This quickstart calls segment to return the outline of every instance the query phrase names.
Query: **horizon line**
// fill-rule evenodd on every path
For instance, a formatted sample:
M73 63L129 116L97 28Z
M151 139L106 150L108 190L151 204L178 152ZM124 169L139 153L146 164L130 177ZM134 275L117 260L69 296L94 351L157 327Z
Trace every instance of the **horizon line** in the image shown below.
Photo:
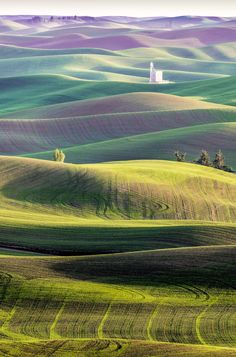
M53 13L45 14L33 13L25 14L27 13L11 14L1 14L0 12L0 17L3 16L43 16L55 16L60 17L58 16L73 17L75 16L80 17L103 18L103 17L124 18L154 18L158 19L163 18L168 18L189 17L208 17L229 18L235 18L236 20L236 16L228 16L230 15L225 16L204 14L205 15L191 14L171 15L151 16L139 16L119 15L90 15L86 14L82 15L72 14L57 14Z

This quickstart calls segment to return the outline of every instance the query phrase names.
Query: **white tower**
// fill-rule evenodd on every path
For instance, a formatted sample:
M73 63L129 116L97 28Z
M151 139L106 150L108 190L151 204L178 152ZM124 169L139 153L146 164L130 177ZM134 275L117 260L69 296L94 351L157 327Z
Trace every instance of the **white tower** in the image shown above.
M153 62L151 62L150 65L150 83L156 83L156 72Z
M155 68L153 62L151 62L150 65L150 78L149 83L162 83L163 81L163 71L157 70Z

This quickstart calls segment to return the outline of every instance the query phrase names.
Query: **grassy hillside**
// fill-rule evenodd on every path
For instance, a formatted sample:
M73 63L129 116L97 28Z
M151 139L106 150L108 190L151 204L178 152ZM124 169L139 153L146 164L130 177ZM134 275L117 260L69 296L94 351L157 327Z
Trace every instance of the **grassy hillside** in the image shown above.
M44 106L41 108L37 108L19 112L15 115L22 118L29 117L30 119L37 118L51 118L70 117L106 114L139 112L154 111L186 110L205 109L231 109L226 107L189 98L183 98L173 95L158 93L146 93L139 92L135 93L130 93L99 98L75 101L68 103L57 104L49 106Z
M0 113L2 117L9 113L32 108L61 103L66 103L84 99L96 98L114 95L139 92L152 92L156 93L160 92L170 94L187 97L194 97L211 102L234 106L235 90L235 77L219 79L213 79L206 81L201 81L185 83L179 83L156 86L151 86L147 83L116 82L112 81L82 81L72 78L63 76L53 75L47 76L43 74L38 76L31 76L0 79L0 89L4 89L1 94L2 102L0 108Z
M167 247L222 244L234 244L235 238L235 217L236 212L235 199L235 175L196 165L161 161L136 161L89 165L72 165L28 159L1 157L0 164L2 173L1 180L1 199L0 218L1 231L0 238L3 247L20 247L37 251L81 253L91 252L122 251L162 248Z
M106 114L80 117L28 120L11 120L5 119L0 121L0 149L2 154L13 155L23 155L30 156L34 153L38 153L36 157L51 159L53 154L47 151L53 150L57 147L68 148L66 161L77 163L118 160L138 158L138 152L144 159L173 159L173 150L185 148L189 154L189 159L194 158L203 147L212 152L221 148L224 152L230 165L234 166L234 140L230 139L234 132L235 111L224 107L219 109L206 109L161 111ZM70 112L70 107L64 106L49 107L45 110L28 111L27 115L38 116L47 116L48 111L63 116ZM203 142L202 137L198 134L205 129L203 125L207 125L205 128L212 140ZM104 142L122 138L127 138L122 143L127 147L127 151L117 145L120 141ZM173 138L174 133L179 138L183 138L184 142L179 143ZM137 152L128 150L136 144ZM83 146L87 144L95 144L96 152L94 153L93 146ZM152 134L137 138L138 134ZM189 132L193 141L189 140L186 136ZM113 147L117 149L117 154L113 155ZM140 151L144 144L147 151ZM170 131L178 128L183 128L178 131ZM214 140L215 134L218 139ZM195 141L199 138L199 142Z
M218 104L206 103L192 99L156 93L133 93L91 100L77 101L69 103L57 104L34 109L29 109L9 115L9 119L0 120L1 137L0 146L1 153L9 155L23 155L51 159L53 150L57 147L65 148L67 155L66 161L76 163L139 159L168 159L173 160L173 151L177 149L187 151L189 160L195 159L202 147L209 150L212 155L221 147L230 166L235 166L234 153L234 142L233 137L234 133L235 111L234 107L219 106ZM94 115L79 116L90 113ZM120 110L124 113L115 113ZM18 120L8 120L13 118Z
M202 167L198 165L164 161L136 161L118 162L90 165L72 165L18 158L2 157L0 161L2 168L2 191L6 198L13 199L33 207L39 210L41 205L50 207L70 213L80 217L94 216L105 218L185 219L198 219L226 221L234 220L235 216L235 179L234 175L214 169ZM10 167L12 173L10 177L3 172L8 172ZM229 204L231 208L229 212L226 208Z
M99 50L86 49L79 51L72 50L72 53L65 52L47 51L43 54L33 51L24 53L27 57L21 56L22 50L16 51L16 57L7 58L12 54L3 47L2 56L0 46L0 61L1 77L4 78L20 76L33 75L59 74L70 76L84 80L92 80L94 81L101 80L135 82L141 82L145 83L148 81L150 61L154 58L152 57L148 58L144 57L143 58L127 56L118 52L110 53L108 50L103 52ZM186 60L176 57L157 59L161 66L165 71L165 75L167 79L180 82L185 81L208 79L233 75L235 72L235 64L232 62L216 62L212 71L210 65L211 61ZM1 58L6 54L7 59Z
M81 48L57 50L51 49L46 50L29 48L25 47L21 47L1 44L0 49L0 53L1 59L12 58L12 59L17 58L28 58L36 56L38 57L41 56L63 55L76 54L91 54L100 55L117 56L116 52L101 49L93 48Z
M171 59L177 58L202 61L230 61L235 62L236 47L234 42L229 42L231 43L226 43L198 48L184 47L169 47L145 48L130 49L118 52L132 57L143 57L144 52L147 57L159 58L161 59L165 58L168 59L173 58Z
M123 138L109 140L88 144L74 146L64 149L66 156L66 161L72 163L92 163L110 161L147 159L157 159L174 160L174 151L179 150L187 153L187 160L192 161L196 159L203 148L207 150L211 154L213 159L216 152L221 148L226 156L226 160L231 167L236 168L236 162L235 153L236 147L234 143L234 139L236 134L236 122L228 123L197 125L176 129L171 129L139 135L128 136ZM52 160L53 156L53 151L45 151L34 154L26 154L26 156L48 160Z
M236 29L232 28L226 28L218 27L213 25L213 26L205 28L180 29L175 30L171 31L163 32L159 35L159 38L168 39L180 39L186 40L186 38L191 38L198 39L201 43L206 44L215 44L219 43L232 42L235 40L236 34Z
M163 88L163 92L166 92L182 96L189 96L196 97L200 99L212 102L219 103L227 105L235 106L235 84L236 78L232 76L233 77L203 81L193 84L188 83L184 86L180 84L171 85L169 88Z
M185 59L205 61L230 61L235 62L236 47L234 42L233 42L216 45L208 46L200 48L182 47L167 47L145 48L128 49L121 51L111 51L103 49L93 48L56 49L39 49L0 44L0 55L2 59L11 58L27 58L37 56L44 56L77 54L80 55L89 54L122 57L120 56L131 57L133 61L136 58L144 58L144 52L146 57L151 58L158 58L162 60L163 58L170 59L185 58ZM59 30L65 33L65 29ZM68 31L74 30L69 27ZM80 32L84 30L80 28Z

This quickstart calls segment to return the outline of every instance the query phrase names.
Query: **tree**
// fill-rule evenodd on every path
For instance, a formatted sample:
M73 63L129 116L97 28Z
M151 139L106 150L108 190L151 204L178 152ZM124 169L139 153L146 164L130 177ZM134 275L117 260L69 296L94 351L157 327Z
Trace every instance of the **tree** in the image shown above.
M184 162L186 158L186 153L184 153L179 151L175 151L175 154L174 152L177 161L180 162Z
M53 157L54 161L59 162L64 162L65 160L65 155L62 150L57 148L54 152L53 155Z
M198 164L205 166L212 166L209 153L205 150L202 150L199 158L196 162Z
M217 169L223 170L229 172L233 172L232 168L226 165L225 166L225 161L224 156L221 150L220 150L216 153L215 158L215 160L213 162L213 167Z
M53 154L53 160L55 161L59 161L59 158L60 154L59 149L56 149Z
M225 163L224 156L221 150L220 150L216 153L215 158L213 162L213 167L219 169L223 169L225 167Z

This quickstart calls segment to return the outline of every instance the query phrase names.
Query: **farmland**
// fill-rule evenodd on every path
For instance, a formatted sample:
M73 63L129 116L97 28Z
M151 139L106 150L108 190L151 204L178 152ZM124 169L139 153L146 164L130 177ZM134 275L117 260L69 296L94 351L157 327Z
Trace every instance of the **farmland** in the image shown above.
M216 357L236 355L236 264L236 174L194 163L203 149L208 151L212 161L220 148L224 153L226 165L236 171L236 27L234 18L185 17L167 18L102 18L37 19L26 16L0 17L0 308L0 356L35 356L174 357ZM150 62L163 71L167 83L157 85L148 83ZM65 163L52 161L55 148L61 148L65 155ZM175 162L175 150L186 152L186 162Z
M171 355L175 353L193 353L193 355L234 356L235 338L235 321L234 316L235 296L232 289L235 273L233 264L235 257L234 248L223 246L218 247L208 247L156 250L148 252L129 253L79 258L39 258L3 257L0 261L2 276L3 313L1 317L1 337L3 341L0 349L2 353L11 352L13 356L23 350L26 355L36 351L40 353L62 355L67 353L73 355L79 350L108 355L119 350L121 355L128 356L137 351L155 356L158 351ZM11 339L18 343L14 349ZM34 263L34 269L32 270L32 258Z

